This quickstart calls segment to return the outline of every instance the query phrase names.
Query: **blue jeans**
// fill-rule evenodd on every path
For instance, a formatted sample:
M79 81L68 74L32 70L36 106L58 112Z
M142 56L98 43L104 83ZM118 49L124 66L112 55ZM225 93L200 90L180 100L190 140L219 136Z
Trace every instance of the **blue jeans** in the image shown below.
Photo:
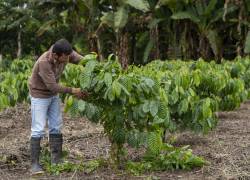
M32 117L31 132L31 137L44 137L45 135L45 128L47 120L48 120L48 125L49 133L52 134L59 134L61 133L62 121L62 116L60 108L60 100L59 95L48 98L37 98L31 97L31 113Z

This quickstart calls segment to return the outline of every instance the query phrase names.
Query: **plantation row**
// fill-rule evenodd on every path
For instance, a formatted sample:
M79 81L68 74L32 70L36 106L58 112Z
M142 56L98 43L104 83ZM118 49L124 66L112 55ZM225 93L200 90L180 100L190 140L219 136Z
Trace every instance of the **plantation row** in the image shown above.
M241 59L232 63L228 62L219 66L213 62L207 63L201 60L196 62L181 62L176 61L170 62L155 61L143 67L131 66L125 71L122 70L118 62L110 60L101 63L92 58L92 60L86 62L84 68L80 66L68 67L65 74L65 81L67 85L80 87L84 90L91 92L90 98L85 101L74 99L70 95L66 99L66 110L73 115L87 116L88 119L96 123L99 122L103 125L106 133L114 146L114 151L118 158L124 142L134 147L146 146L149 154L157 155L161 152L163 145L162 138L164 129L170 132L186 129L206 133L214 127L218 123L214 112L224 110L232 110L240 106L241 102L245 101L248 97L249 87L248 75L250 71L248 59ZM67 82L67 78L75 80ZM75 75L70 77L71 72Z
M147 150L143 162L139 163L130 162L124 165L133 169L140 167L141 170L188 169L194 166L200 166L204 163L203 159L192 155L191 150L185 148L176 148L164 143L162 139L164 131L171 132L187 129L196 132L206 133L217 125L216 111L232 110L240 106L240 104L250 97L250 84L249 80L250 76L250 62L248 58L242 59L238 59L233 62L226 62L220 65L213 62L209 63L200 60L195 62L171 61L154 61L144 66L129 66L127 70L123 70L117 60L113 60L111 55L106 62L97 62L95 54L85 56L80 65L68 65L63 73L62 83L68 86L79 87L83 90L89 92L90 96L84 100L79 100L70 95L63 95L65 106L65 110L74 116L86 116L90 121L102 124L105 132L112 144L111 151L111 158L114 164L120 165L124 163L125 153L124 143L126 143L132 147L146 147ZM13 105L19 101L28 100L27 79L31 72L32 62L27 60L15 60L11 65L10 70L6 72L2 71L0 75L1 82L0 87L0 109Z
M27 59L22 59L24 60L15 60L11 63L10 67L4 67L1 63L0 66L0 111L5 108L9 106L14 106L17 102L21 102L25 100L28 100L28 87L27 80L31 74L33 63L31 60Z

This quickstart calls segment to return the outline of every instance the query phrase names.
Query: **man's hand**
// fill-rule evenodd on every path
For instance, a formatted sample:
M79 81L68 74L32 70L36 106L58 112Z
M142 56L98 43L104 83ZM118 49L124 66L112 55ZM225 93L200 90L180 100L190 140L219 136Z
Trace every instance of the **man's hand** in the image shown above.
M72 88L72 94L79 99L83 99L88 96L88 93L86 92L82 92L80 88Z
M80 98L81 98L82 94L81 89L79 88L72 88L72 93L75 97Z

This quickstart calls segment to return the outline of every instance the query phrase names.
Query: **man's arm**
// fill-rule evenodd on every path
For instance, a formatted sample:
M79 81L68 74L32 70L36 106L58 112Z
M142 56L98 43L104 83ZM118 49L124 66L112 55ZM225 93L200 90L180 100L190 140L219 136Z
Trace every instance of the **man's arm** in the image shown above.
M52 71L51 67L49 63L45 61L41 61L39 64L39 74L46 86L49 90L55 93L68 93L72 94L78 98L82 98L87 95L82 93L80 88L74 88L62 86L56 82L55 76L53 71Z
M42 61L40 62L39 63L39 74L46 86L49 90L55 93L72 93L72 88L68 87L62 86L56 82L55 75L51 68L50 64L46 61Z
M74 51L70 54L69 58L69 62L74 64L78 64L83 57L83 56L80 55L80 54L73 50Z

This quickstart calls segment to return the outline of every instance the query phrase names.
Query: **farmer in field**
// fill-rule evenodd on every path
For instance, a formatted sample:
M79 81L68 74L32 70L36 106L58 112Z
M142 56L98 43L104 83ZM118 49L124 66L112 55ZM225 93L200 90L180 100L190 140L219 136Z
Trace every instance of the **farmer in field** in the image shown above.
M50 49L41 55L35 64L33 68L31 77L29 81L29 88L31 100L31 113L32 117L31 132L31 140L30 144L31 152L31 174L38 174L43 173L43 169L39 163L40 147L40 142L42 138L45 134L45 126L48 119L49 138L49 142L51 154L51 164L57 164L62 162L62 149L63 137L61 132L62 124L62 116L60 106L60 99L57 93L67 93L72 94L79 98L82 98L87 95L81 91L80 88L76 88L66 87L59 84L59 79L65 67L68 62L76 64L79 62L82 57L77 52L73 51L71 46L69 42L65 39L61 39L56 42Z

